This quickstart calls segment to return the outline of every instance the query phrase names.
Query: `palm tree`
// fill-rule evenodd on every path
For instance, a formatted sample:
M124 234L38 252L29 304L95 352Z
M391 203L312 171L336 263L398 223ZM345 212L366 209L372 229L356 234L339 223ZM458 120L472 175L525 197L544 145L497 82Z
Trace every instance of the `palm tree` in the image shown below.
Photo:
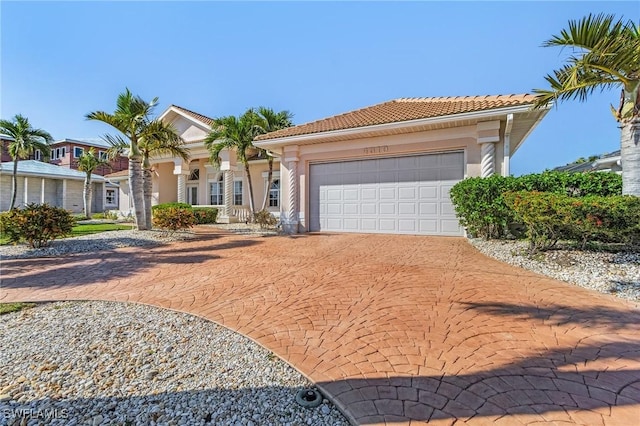
M260 106L257 111L258 115L258 121L257 126L258 134L264 134L292 126L292 122L293 114L286 110L281 111L277 113L271 108ZM262 206L262 210L266 210L269 197L269 191L271 187L273 174L273 157L270 153L263 149L259 148L259 151L265 155L268 161L268 174L266 190Z
M84 214L87 219L91 219L92 215L91 211L92 199L92 188L91 184L92 174L97 168L104 165L109 166L109 161L105 158L96 157L94 148L90 148L89 150L84 152L78 159L78 170L85 172L85 176L83 196L84 206Z
M128 88L118 96L116 109L113 114L102 111L92 112L86 115L86 119L101 121L111 126L123 134L126 138L128 147L129 171L129 184L136 220L136 229L141 230L148 229L145 213L143 190L142 156L139 145L140 140L150 123L150 117L158 101L157 97L148 103L138 96L134 96ZM104 135L105 140L111 140L124 141L120 135Z
M11 121L7 120L0 120L0 132L9 136L14 139L9 143L8 150L10 155L14 162L12 182L12 193L11 197L10 210L14 210L17 192L17 168L19 160L29 158L36 150L40 150L41 154L44 159L48 159L50 154L50 149L49 145L53 140L52 136L47 132L41 129L36 129L31 126L27 118L17 113Z
M568 27L544 43L544 47L570 47L574 50L562 67L545 77L550 86L550 89L534 89L537 96L535 107L539 108L549 105L552 101L575 99L584 101L597 89L603 90L617 88L621 90L620 102L618 108L611 107L614 117L621 125L621 150L623 194L640 196L640 27L632 21L615 20L614 15L599 14L595 16L590 15L578 21L569 21Z
M154 119L148 123L144 131L140 136L138 140L138 145L142 158L143 182L143 190L145 225L146 229L151 229L152 225L152 181L153 173L150 160L151 157L159 155L169 155L187 160L189 157L188 149L183 146L184 142L175 129L171 124L167 124L158 119ZM110 157L114 157L123 153L128 149L128 143L121 138L108 135L104 137L111 146L108 152Z
M258 116L253 109L249 109L241 117L230 116L220 117L213 120L212 129L204 141L205 145L209 151L212 163L220 165L220 153L225 149L235 149L238 161L243 164L249 187L249 205L252 216L255 214L253 195L253 189L248 160L250 152L256 149L252 142L257 133Z

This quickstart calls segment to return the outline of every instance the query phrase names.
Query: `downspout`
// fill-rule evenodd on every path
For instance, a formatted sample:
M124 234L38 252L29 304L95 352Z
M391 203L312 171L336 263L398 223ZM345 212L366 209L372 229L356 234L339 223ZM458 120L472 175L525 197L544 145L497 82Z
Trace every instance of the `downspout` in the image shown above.
M503 176L510 176L510 137L512 129L513 123L513 114L507 114L507 118L506 123L504 137L504 145L503 168Z

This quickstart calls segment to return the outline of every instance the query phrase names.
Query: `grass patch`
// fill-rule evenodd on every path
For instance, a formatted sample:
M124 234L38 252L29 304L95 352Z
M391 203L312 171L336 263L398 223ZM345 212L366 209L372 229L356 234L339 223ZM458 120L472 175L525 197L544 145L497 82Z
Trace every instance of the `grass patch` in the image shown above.
M8 314L13 312L17 312L24 309L28 309L37 305L34 303L23 303L19 302L17 303L0 303L0 315Z
M104 223L105 224L80 224L73 227L72 230L71 237L88 235L103 232L119 230L131 230L133 226L129 225L125 225Z
M66 237L72 237L88 235L103 232L119 230L129 230L133 229L131 225L113 224L107 223L102 224L81 224L77 225L72 228L72 233ZM0 234L0 245L4 245L11 244L7 236L1 233Z

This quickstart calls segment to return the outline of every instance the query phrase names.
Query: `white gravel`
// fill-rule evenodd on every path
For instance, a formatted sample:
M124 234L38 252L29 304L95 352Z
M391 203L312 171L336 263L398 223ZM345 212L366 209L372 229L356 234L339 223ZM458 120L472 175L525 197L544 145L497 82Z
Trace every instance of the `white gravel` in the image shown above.
M85 424L90 425L122 424L139 425L348 425L346 420L328 400L318 408L306 409L296 404L295 397L298 390L312 386L302 375L268 351L245 337L198 317L143 305L108 302L62 302L44 305L2 316L0 322L0 425L36 424L65 425Z
M469 239L471 244L484 254L507 263L517 266L563 281L579 286L633 301L640 301L640 252L622 252L614 253L602 251L585 251L567 248L560 250L552 250L531 255L527 253L528 242L524 241Z
M164 231L156 230L137 231L133 230L120 230L116 231L110 231L56 240L52 241L48 247L33 249L26 244L8 245L0 246L0 259L8 259L38 257L47 257L86 252L91 252L123 247L135 247L150 246L185 240L191 238L196 234L188 231L182 232L168 233Z

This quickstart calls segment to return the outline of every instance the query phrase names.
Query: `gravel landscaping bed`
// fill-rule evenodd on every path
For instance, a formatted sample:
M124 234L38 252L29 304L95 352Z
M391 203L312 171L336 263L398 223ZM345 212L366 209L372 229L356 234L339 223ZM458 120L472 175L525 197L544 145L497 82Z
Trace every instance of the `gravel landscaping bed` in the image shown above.
M100 251L123 247L135 247L150 246L184 240L194 237L193 232L177 232L170 234L164 231L154 230L141 231L127 230L117 230L98 233L52 241L49 247L33 249L25 244L0 246L0 259L10 259L36 257L50 257L76 253Z
M528 241L516 241L469 239L470 243L484 254L507 263L517 266L563 281L579 286L633 301L640 301L640 252L625 252L613 253L602 251L588 251L566 248L559 250L551 250L533 255L527 254Z
M200 425L207 424L242 425L348 425L347 421L333 405L326 401L317 408L305 409L296 404L295 397L298 391L311 385L302 375L268 351L245 337L198 317L143 305L108 302L62 302L43 305L1 316L0 324L0 425L37 424L66 425L86 424L91 425L121 424L142 425Z
M279 231L274 228L269 228L263 229L257 224L233 223L229 224L223 224L201 225L199 226L208 226L220 229L239 234L249 235L254 236L258 236L279 235Z

